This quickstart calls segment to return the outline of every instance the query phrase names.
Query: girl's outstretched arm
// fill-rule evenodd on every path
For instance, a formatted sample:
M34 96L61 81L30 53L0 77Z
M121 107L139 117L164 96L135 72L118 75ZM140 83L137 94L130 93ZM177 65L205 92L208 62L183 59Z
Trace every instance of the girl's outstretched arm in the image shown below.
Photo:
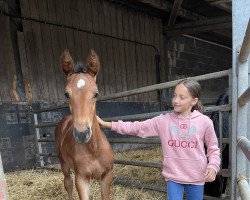
M103 120L101 118L100 119L98 115L97 118L97 119L101 127L106 128L111 128L111 122L107 122Z

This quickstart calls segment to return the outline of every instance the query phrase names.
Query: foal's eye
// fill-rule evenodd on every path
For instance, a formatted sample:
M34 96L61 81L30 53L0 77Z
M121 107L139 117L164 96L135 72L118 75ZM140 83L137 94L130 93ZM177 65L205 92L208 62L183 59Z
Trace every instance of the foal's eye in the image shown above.
M94 93L94 98L97 98L99 96L99 92L98 91Z
M65 97L68 98L70 97L68 92L65 92Z

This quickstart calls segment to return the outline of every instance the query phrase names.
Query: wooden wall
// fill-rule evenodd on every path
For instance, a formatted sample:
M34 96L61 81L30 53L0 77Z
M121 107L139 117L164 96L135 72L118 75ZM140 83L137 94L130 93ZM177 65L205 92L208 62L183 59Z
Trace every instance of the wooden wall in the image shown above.
M10 22L9 18L2 15L0 15L0 102L6 102L19 101L19 98L16 91L17 84L17 80L16 67L13 48L12 43L11 33L10 26ZM8 11L8 7L6 3L2 1L0 1L0 8L5 11Z
M65 101L64 92L65 82L65 78L60 68L59 61L60 55L63 50L67 48L71 51L75 62L80 61L84 62L90 49L94 49L99 54L101 61L101 70L98 77L98 84L101 95L105 95L128 90L149 85L156 84L156 64L155 59L156 51L151 47L131 42L118 40L116 37L127 39L156 46L162 55L161 60L161 66L163 66L163 40L161 20L115 4L102 0L27 0L20 0L22 16L33 18L40 20L57 24L70 26L89 31L89 33L60 26L55 26L28 20L22 20L23 32L18 33L19 49L23 76L27 101L31 100L36 101ZM122 99L128 101L157 101L157 96L156 92L144 94ZM113 36L113 38L91 34L92 32ZM166 72L162 71L162 78L163 80Z

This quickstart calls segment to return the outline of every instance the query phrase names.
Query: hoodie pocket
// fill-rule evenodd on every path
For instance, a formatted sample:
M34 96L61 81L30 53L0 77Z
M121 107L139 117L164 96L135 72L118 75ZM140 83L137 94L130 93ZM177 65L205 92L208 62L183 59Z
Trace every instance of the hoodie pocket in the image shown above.
M172 179L177 181L189 183L196 182L200 182L204 181L205 176L205 172L204 168L205 168L202 164L201 160L189 159L183 158L179 158L165 157L164 160L163 175L168 179Z

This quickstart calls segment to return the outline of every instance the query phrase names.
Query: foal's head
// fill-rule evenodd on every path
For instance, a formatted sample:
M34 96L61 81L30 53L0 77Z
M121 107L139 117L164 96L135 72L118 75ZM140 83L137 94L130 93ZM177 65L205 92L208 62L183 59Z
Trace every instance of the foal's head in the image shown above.
M92 134L92 130L93 120L96 113L96 101L99 94L98 89L96 83L96 77L100 68L100 64L98 56L92 49L87 58L87 68L85 72L74 72L74 65L73 60L68 50L65 50L61 56L61 65L63 71L67 77L67 84L65 90L65 95L69 100L69 105L72 116L73 124L74 125L73 132L76 141L80 143L83 142L87 143L91 138Z

